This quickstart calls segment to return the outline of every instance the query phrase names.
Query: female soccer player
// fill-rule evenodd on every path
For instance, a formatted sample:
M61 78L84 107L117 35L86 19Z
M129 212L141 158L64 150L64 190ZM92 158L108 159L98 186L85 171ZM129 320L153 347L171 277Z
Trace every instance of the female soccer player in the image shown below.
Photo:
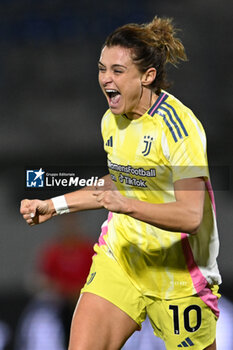
M120 349L133 332L139 329L147 314L155 333L164 340L168 350L192 346L193 350L216 349L215 337L216 323L219 313L217 304L218 294L218 285L221 281L216 261L219 243L215 217L215 209L208 171L205 134L202 126L191 110L165 90L168 86L165 71L167 63L175 65L181 60L186 60L185 50L177 35L171 20L155 17L150 24L129 24L115 30L105 41L98 64L100 86L108 102L109 108L102 120L102 133L108 158L109 175L105 176L105 187L84 189L46 200L22 200L21 213L29 225L41 223L56 215L88 209L105 208L109 210L108 220L103 224L99 242L94 246L95 253L91 269L73 317L69 350L111 350Z

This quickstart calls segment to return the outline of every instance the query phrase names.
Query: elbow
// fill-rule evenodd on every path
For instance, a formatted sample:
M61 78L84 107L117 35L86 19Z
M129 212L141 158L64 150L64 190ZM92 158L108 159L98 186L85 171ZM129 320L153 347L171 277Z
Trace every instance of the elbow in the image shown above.
M202 213L198 212L194 212L196 213L192 213L189 217L189 215L187 216L188 218L188 229L186 233L191 234L189 235L194 235L198 233L200 226L202 222L202 217L203 217Z
M189 229L189 232L186 232L191 235L196 235L198 232L200 224L199 226L197 225L192 227Z

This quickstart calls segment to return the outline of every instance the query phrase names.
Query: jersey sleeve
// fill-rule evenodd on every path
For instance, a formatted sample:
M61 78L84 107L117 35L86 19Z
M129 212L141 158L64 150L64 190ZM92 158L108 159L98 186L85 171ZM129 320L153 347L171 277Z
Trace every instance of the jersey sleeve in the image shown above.
M206 137L205 132L199 120L194 115L191 110L186 109L186 111L182 111L180 115L176 114L176 118L164 120L164 125L163 129L162 142L163 153L167 160L172 170L173 182L181 179L199 177L209 178L208 164L206 150Z
M109 126L110 120L109 115L110 117L110 112L108 109L105 114L103 116L101 122L101 131L103 142L104 149L107 154L108 152L108 146L107 148L108 143L106 143L109 132Z

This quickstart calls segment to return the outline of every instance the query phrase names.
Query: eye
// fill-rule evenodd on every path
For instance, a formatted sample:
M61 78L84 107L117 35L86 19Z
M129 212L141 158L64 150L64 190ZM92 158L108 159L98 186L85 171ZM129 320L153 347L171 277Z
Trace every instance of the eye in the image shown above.
M99 73L100 72L105 72L106 70L104 67L100 66L98 66Z
M123 73L123 71L118 69L115 69L114 72L115 74L119 74Z

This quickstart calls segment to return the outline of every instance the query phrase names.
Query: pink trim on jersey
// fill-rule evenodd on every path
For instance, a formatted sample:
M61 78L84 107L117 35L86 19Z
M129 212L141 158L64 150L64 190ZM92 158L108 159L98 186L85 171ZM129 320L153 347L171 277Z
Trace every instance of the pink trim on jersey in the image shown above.
M152 115L154 111L155 111L159 104L161 104L163 100L167 95L164 93L161 98L158 99L158 101L151 112L150 111L150 115Z
M216 208L214 194L210 180L207 180L205 183L207 191L208 191L210 198L215 214L216 216Z
M183 233L181 233L181 242L188 269L193 282L193 284L195 288L197 293L203 289L207 285L207 281L201 272L194 259L192 251L189 243L188 236L187 234Z
M207 287L206 286L203 290L196 294L198 294L198 295L207 306L213 311L217 318L218 317L219 317L220 312L218 308L218 297L212 293L212 291Z
M104 226L103 224L101 228L101 233L99 238L98 243L99 246L106 245L106 241L104 240L104 236L107 234L108 230L108 224L112 218L113 215L112 212L109 212L107 222Z
M113 216L113 213L111 212L109 212L108 217L108 222L107 220L108 224L111 220Z
M210 308L218 318L219 316L219 311L218 307L217 298L208 287L206 287L208 283L198 267L194 259L193 255L188 239L188 235L184 233L181 233L181 240L182 246L188 269L198 296L202 299L205 304L210 307Z
M104 237L107 233L108 229L108 226L106 225L104 226L102 226L101 229L101 234L99 238L98 243L99 246L106 245L106 243L104 239Z
M191 276L193 283L198 295L207 306L209 306L216 316L219 317L218 299L207 286L208 282L202 274L195 261L193 255L188 239L188 235L184 233L181 233L181 239L183 251L186 259L187 266ZM208 193L216 216L216 208L215 203L214 194L210 180L204 182Z

